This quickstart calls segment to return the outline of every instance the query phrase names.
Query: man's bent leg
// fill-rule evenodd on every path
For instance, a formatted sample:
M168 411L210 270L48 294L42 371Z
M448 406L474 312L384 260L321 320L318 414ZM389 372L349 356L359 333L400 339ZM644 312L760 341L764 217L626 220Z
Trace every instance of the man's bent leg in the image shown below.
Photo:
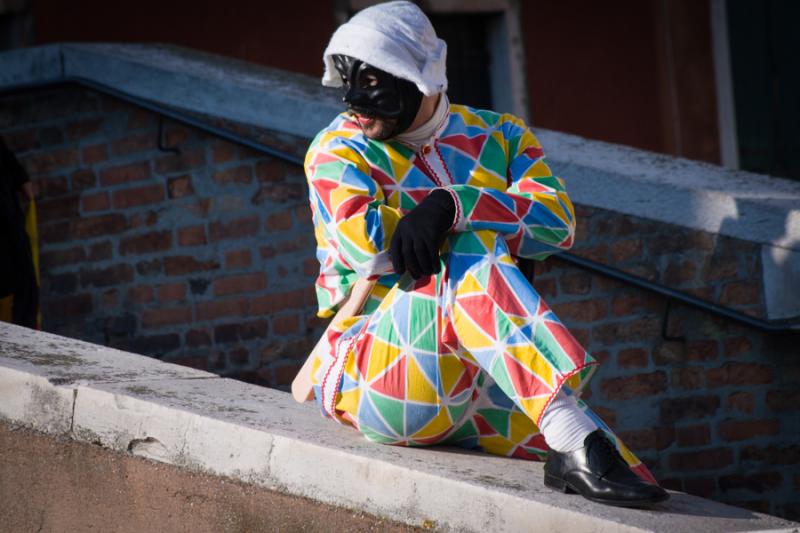
M570 334L518 269L502 237L492 231L478 231L471 233L460 233L449 236L449 253L447 257L447 283L445 299L447 306L444 329L444 341L456 352L467 352L493 379L502 390L531 421L540 422L545 411L558 392L574 397L585 386L597 363ZM644 480L654 482L652 475L600 418L579 400L578 406L595 425L607 434L630 467Z

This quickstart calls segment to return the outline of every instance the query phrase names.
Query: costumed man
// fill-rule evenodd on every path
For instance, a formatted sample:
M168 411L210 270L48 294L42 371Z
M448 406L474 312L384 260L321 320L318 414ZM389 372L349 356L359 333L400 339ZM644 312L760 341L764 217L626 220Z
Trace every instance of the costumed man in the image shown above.
M366 8L336 30L325 52L323 85L343 88L347 110L316 136L307 153L305 164L321 269L316 284L320 317L332 317L359 278L376 280L361 312L328 327L326 349L316 353L311 378L317 403L325 415L358 429L367 439L379 443L410 446L444 444L476 448L504 456L545 460L545 485L610 505L647 506L668 498L647 469L578 397L597 364L570 334L517 267L517 257L539 260L571 246L575 228L574 211L561 179L552 175L540 144L523 122L513 116L448 103L444 45L425 16L412 2L391 2Z
M10 317L3 317L13 323L31 328L38 328L39 291L29 237L25 228L25 214L20 203L20 192L28 203L34 198L33 186L25 170L11 151L0 137L0 298L12 297Z

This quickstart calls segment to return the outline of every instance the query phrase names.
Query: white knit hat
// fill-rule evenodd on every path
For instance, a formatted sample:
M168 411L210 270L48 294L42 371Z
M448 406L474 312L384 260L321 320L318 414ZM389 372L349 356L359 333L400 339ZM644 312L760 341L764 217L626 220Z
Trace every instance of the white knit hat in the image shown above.
M398 77L414 82L422 93L430 96L447 90L446 66L446 43L438 38L427 16L413 3L406 1L394 1L369 7L359 12L335 31L323 55L325 67L322 84L331 87L342 87L342 80L335 68L332 55L339 54L351 56Z

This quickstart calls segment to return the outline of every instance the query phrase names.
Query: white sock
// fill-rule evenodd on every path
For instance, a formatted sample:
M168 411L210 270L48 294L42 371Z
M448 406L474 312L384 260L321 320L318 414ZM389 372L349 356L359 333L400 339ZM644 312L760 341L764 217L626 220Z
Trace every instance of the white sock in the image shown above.
M578 450L583 447L585 438L599 427L578 407L576 398L559 391L542 416L539 428L550 448L558 452L566 453Z

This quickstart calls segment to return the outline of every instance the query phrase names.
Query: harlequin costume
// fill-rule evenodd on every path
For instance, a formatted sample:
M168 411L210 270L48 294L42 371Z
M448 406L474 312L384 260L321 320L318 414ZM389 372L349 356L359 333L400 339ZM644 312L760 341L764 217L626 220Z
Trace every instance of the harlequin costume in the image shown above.
M575 402L579 411L607 436L630 469L641 478L656 484L649 471L584 403L577 398L598 365L567 330L517 267L517 258L541 259L572 246L575 224L574 211L562 180L551 173L540 144L523 122L511 115L448 104L442 93L428 142L411 148L399 134L380 141L366 135L363 123L344 112L313 139L305 160L320 270L316 283L320 317L331 317L360 277L377 281L361 313L331 326L326 333L327 348L318 352L312 371L316 401L325 415L356 428L370 441L399 445L453 444L517 458L546 459L549 448L538 426L554 400ZM395 273L400 247L389 248L397 242L398 227L435 194L455 211L437 254L435 267L422 276ZM416 87L437 94L437 72L423 70ZM344 79L356 79L359 60L335 64ZM549 486L568 490L561 478ZM333 55L336 33L325 56ZM392 2L405 8L419 11L412 4ZM351 110L357 107L345 96Z

